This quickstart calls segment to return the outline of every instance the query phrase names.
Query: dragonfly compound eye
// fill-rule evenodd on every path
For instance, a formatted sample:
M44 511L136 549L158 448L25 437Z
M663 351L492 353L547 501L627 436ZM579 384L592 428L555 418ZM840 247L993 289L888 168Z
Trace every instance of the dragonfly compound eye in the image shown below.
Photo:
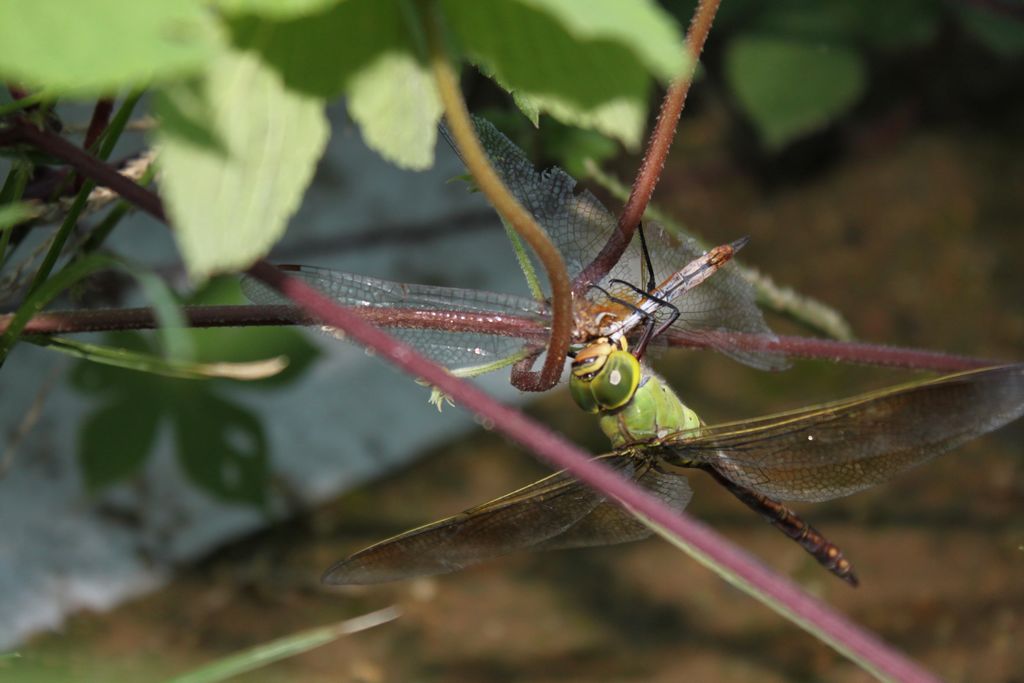
M638 387L641 376L641 370L640 365L636 358L626 351L616 350L610 354L603 367L590 383L594 399L601 410L607 411L617 409L627 404L633 397Z
M572 364L570 390L575 402L585 411L591 413L614 410L623 406L631 400L639 384L641 373L639 362L626 349L624 341L613 342L605 338L600 338L577 353Z

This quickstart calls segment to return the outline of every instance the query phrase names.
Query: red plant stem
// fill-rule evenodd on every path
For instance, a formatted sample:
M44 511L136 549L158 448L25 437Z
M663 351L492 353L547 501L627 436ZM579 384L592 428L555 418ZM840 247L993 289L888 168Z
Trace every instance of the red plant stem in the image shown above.
M91 149L108 125L113 108L113 99L109 98L103 98L98 100L94 108L90 122L83 141L83 148L87 149Z
M662 102L655 127L652 133L629 197L618 222L618 230L613 231L600 253L581 272L573 282L573 292L577 297L584 293L588 287L604 278L619 261L631 239L645 211L656 186L675 135L677 125L691 85L694 72L721 0L700 0L692 18L686 37L686 47L692 63L684 75L671 84Z
M791 336L771 338L730 333L730 338L739 348L779 352L791 357L941 372L952 372L996 365L1004 361L912 348ZM525 343L543 347L549 329L543 322L531 318L472 312L393 308L384 309L367 307L359 309L359 315L373 324L403 329L421 329L457 332L473 332L521 338ZM156 329L158 322L151 308L127 308L62 311L51 311L34 316L23 330L25 334L61 334L129 330ZM285 305L223 305L219 306L184 306L182 311L190 326L199 328L298 325L306 326L319 324L318 320L298 307ZM709 349L710 333L705 333L704 340L694 340L671 329L662 338L671 347L698 349ZM6 331L11 315L0 315L0 335Z
M60 136L37 128L23 121L17 121L0 136L0 145L16 142L27 142L44 151L69 163L81 174L93 180L99 185L112 189L125 199L163 222L167 221L161 201L156 194L117 172L114 168L96 158Z
M556 468L566 470L575 477L622 503L680 538L717 564L739 577L759 592L782 604L803 623L811 623L834 643L840 643L845 650L891 679L903 681L936 681L929 673L820 601L810 596L789 580L774 574L751 555L723 539L705 525L666 505L661 501L596 461L569 441L538 424L519 411L503 405L478 388L453 376L412 349L364 320L353 310L340 307L320 292L264 262L258 262L248 273L269 285L321 320L405 371L432 384L512 439Z

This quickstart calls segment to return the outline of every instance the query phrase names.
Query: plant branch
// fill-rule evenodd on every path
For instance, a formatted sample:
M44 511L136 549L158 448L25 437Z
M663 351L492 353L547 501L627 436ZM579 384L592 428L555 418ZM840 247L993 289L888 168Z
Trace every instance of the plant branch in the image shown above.
M43 131L23 121L17 121L8 128L0 132L0 146L23 142L28 143L45 152L63 160L99 185L110 189L152 216L166 223L167 219L160 199L154 192L141 186L109 165L89 154L64 138L49 131Z
M675 135L677 125L688 94L699 59L721 0L699 0L687 33L686 46L690 61L684 74L670 86L662 102L655 127L649 139L648 144L629 197L618 222L618 230L613 232L599 254L576 278L573 284L573 291L578 297L592 284L600 281L617 264L633 236L656 186Z
M424 4L422 13L432 69L443 104L448 125L460 153L477 186L522 239L531 247L544 267L551 285L552 298L551 302L552 312L551 332L545 362L539 373L521 372L515 383L519 389L534 391L542 391L552 388L560 378L569 347L573 322L572 291L562 255L530 213L516 201L491 166L476 134L459 87L458 79L443 43L436 5Z
M730 333L730 340L745 350L780 352L794 358L826 360L923 371L952 372L997 365L1005 361L959 355L922 349L794 336L765 337ZM359 310L360 316L374 324L403 329L422 329L458 332L475 332L521 338L527 343L543 344L548 332L547 327L533 319L458 311L447 312L421 309L376 309L368 307ZM45 335L111 331L156 329L159 322L151 308L124 308L42 312L30 319L23 330L25 334ZM320 325L318 319L296 306L278 305L219 305L215 306L183 306L181 311L189 326L197 328L280 326L285 325ZM711 338L706 334L698 341L669 330L663 338L669 346L677 348L708 349ZM0 335L7 329L14 314L0 315Z

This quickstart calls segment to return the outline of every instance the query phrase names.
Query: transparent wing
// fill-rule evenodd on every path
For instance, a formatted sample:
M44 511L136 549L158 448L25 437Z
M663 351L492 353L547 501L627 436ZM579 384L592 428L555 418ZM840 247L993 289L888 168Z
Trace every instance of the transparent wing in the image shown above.
M523 152L486 120L475 118L478 134L496 170L513 194L547 231L564 258L570 277L575 278L597 255L617 226L617 219L587 190L576 192L576 181L557 166L539 173ZM775 338L756 305L752 287L728 264L707 281L674 301L681 314L674 327L693 340L703 343L745 364L764 369L783 369L788 363L782 354L746 349L737 333L759 335ZM678 241L655 224L644 225L657 277L664 279L704 252L693 240ZM644 273L639 242L635 238L609 276L640 285Z
M454 516L383 541L359 552L331 567L322 578L328 584L368 584L450 572L518 550L550 549L615 543L636 540L649 535L646 529L613 503L609 502L600 494L564 473L558 473L507 495ZM616 453L602 457L604 463L679 508L684 507L691 497L685 478L659 472L645 459L630 453Z
M730 480L778 500L822 501L844 496L886 481L899 473L1017 419L1024 415L1024 365L1018 364L964 372L874 392L836 402L752 420L700 428L699 435L683 434L668 438L650 449L669 463L683 465L710 465Z
M499 316L514 316L534 320L537 326L546 326L549 317L544 304L526 297L469 289L402 283L312 266L288 266L289 274L304 281L345 306L381 309L410 309L443 313L471 312ZM438 329L401 326L384 320L380 325L398 338L408 343L433 360L452 370L482 366L507 358L515 358L527 345L522 337L443 329L446 320L440 318L434 322ZM291 304L288 300L253 278L244 276L241 282L243 293L253 303L269 305Z

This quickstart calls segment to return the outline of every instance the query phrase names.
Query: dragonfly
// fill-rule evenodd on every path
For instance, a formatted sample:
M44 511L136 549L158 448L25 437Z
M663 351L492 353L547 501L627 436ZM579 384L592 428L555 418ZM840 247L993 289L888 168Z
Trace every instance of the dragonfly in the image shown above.
M679 511L691 498L686 470L702 470L797 543L840 579L856 586L857 577L841 550L782 502L825 501L883 483L904 470L1018 418L1024 411L1024 365L1009 365L954 374L777 415L708 427L643 360L646 344L670 330L760 369L781 369L787 361L777 352L755 351L735 340L748 336L773 337L753 299L751 287L728 266L743 240L705 252L689 241L678 242L656 227L648 228L649 243L631 243L623 260L576 302L574 349L568 389L583 410L596 414L614 449L598 459ZM616 503L562 472L498 499L371 546L329 568L323 578L329 585L374 583L454 571L510 552L613 544L645 538L652 532ZM360 312L458 374L474 374L503 367L528 356L545 342L549 312L543 298L395 282L308 266L290 266L291 273ZM477 121L478 135L505 184L553 237L574 277L596 256L616 225L615 218L588 192L576 192L574 180L558 168L538 173L522 152L486 122ZM282 303L277 296L248 279L242 289L255 303ZM627 278L639 270L642 285L633 287ZM658 283L655 271L672 274Z
M684 509L693 495L684 472L702 470L807 551L827 569L853 586L859 584L852 565L837 546L780 501L820 502L842 497L888 481L902 472L1024 415L1024 364L997 366L952 374L775 415L709 426L681 401L664 380L629 353L624 344L598 339L574 360L570 383L572 396L583 409L600 414L601 427L617 448L597 459L678 511ZM619 504L562 471L489 502L368 547L330 567L323 576L324 583L336 585L369 584L451 572L517 551L534 551L617 544L647 538L653 532Z

